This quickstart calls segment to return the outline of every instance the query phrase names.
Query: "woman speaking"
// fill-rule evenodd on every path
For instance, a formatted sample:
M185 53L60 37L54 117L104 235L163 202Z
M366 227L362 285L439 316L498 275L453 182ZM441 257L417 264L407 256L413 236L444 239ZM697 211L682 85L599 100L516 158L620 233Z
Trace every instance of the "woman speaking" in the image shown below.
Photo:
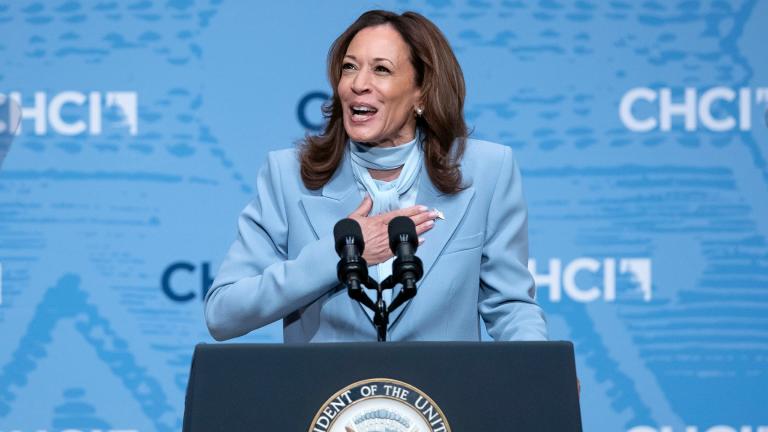
M322 134L307 137L299 147L270 153L256 180L256 196L239 217L239 235L230 249L205 300L205 316L209 330L216 340L229 340L282 318L285 342L376 341L370 312L351 299L338 281L332 231L336 222L349 216L361 225L365 244L364 256L372 277L380 282L391 273L392 254L389 248L387 229L389 221L398 215L412 218L422 244L418 250L424 271L416 296L389 316L389 341L480 340L480 317L495 340L547 340L544 314L535 301L535 285L526 265L528 257L527 216L519 171L510 148L468 138L463 113L465 87L462 71L445 37L433 23L413 11L400 15L383 11L368 11L361 16L330 46L327 71L334 94L324 110L328 122Z

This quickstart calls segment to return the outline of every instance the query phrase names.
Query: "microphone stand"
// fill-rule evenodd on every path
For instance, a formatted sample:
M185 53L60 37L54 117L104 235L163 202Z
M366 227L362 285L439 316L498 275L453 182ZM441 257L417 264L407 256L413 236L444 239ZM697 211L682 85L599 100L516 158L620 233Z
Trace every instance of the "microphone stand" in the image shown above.
M400 292L388 307L383 298L383 290L394 288L397 284L390 275L380 285L372 278L369 275L364 282L356 279L354 279L347 285L350 298L354 299L374 313L373 324L377 334L377 340L380 342L385 342L387 337L387 330L389 322L389 315L399 307L416 295L416 289L415 282L405 284ZM376 302L363 292L363 287L376 290Z
M373 312L373 322L379 342L385 342L387 337L387 329L389 322L389 314L416 295L416 282L423 274L421 260L414 255L417 244L411 244L412 250L401 244L416 237L415 225L408 217L395 217L392 222L403 233L393 232L393 225L389 226L390 247L397 257L393 263L392 274L379 284L369 276L367 262L361 255L365 247L362 231L358 223L351 219L343 219L334 226L335 249L341 259L337 265L337 279L348 287L348 296ZM402 283L404 287L388 308L383 298L383 289L393 289L397 283ZM376 289L376 302L363 292L363 288ZM400 239L401 246L396 246L396 239ZM404 261L400 256L405 255L410 257Z
M413 262L409 261L404 263L400 258L396 258L393 263L393 272L379 284L373 278L368 275L367 264L361 256L346 261L340 260L337 266L338 278L348 287L348 296L373 312L373 324L377 334L377 339L380 343L386 341L390 314L416 295L416 281L422 277L421 260L414 256ZM383 298L383 290L392 289L399 283L403 284L403 288L388 307ZM362 289L376 289L376 298L375 303ZM411 277L403 277L407 273L411 273Z
M387 316L415 296L417 292L416 283L423 276L423 269L421 260L413 254L412 259L404 260L400 257L400 253L395 254L399 256L394 260L393 265L392 274L385 279L381 284L381 289L391 289L399 283L403 286L398 294L392 301L389 307L385 309Z
M363 282L355 279L348 284L348 293L350 297L369 309L374 313L373 323L377 333L377 339L380 343L386 341L386 333L389 320L387 307L383 299L382 286L377 283L374 279L368 276L366 281ZM362 289L363 286L369 289L375 289L377 293L375 304L369 296L364 293Z
M389 306L383 299L383 291L386 289L393 289L397 284L391 276L389 276L379 285L369 277L369 284L365 285L369 288L375 288L377 292L375 306L371 299L361 291L353 297L374 312L373 324L377 331L377 340L384 343L387 339L387 330L389 322L389 315L406 302L416 295L416 289L415 282L406 283L398 294ZM350 290L350 297L352 295Z
M409 279L395 298L394 298L387 311L388 314L392 312L409 300L416 296L416 283ZM392 276L388 276L382 283L382 289L393 288L398 284L392 280Z

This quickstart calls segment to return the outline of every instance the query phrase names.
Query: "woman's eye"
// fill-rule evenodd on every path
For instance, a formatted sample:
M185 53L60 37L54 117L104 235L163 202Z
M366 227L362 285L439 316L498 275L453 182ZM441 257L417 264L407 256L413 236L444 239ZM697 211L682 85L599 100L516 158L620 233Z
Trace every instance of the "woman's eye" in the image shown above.
M377 72L386 73L390 73L390 71L387 67L379 65L375 67L375 71Z
M344 63L342 66L342 70L351 70L355 69L355 65L351 63Z

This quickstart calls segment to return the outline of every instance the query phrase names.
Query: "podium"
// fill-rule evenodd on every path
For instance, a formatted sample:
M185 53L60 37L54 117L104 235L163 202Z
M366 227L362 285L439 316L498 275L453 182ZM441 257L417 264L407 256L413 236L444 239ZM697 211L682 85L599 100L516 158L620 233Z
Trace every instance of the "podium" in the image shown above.
M432 431L477 432L572 432L582 431L572 344L568 342L411 342L407 343L374 343L276 344L199 344L195 350L187 391L183 432L247 431L314 432Z

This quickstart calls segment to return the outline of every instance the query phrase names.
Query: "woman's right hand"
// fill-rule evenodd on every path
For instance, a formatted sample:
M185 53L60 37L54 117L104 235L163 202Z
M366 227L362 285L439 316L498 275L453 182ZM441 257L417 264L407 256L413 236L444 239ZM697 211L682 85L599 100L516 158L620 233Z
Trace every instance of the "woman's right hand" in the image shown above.
M348 216L360 224L363 234L365 245L363 257L369 265L379 264L391 258L393 254L389 247L388 225L391 220L398 216L405 216L411 218L416 226L416 234L420 235L433 227L437 214L424 206L417 205L373 216L368 216L372 208L372 200L369 195L366 195L359 207ZM423 239L419 237L419 244L423 243Z

